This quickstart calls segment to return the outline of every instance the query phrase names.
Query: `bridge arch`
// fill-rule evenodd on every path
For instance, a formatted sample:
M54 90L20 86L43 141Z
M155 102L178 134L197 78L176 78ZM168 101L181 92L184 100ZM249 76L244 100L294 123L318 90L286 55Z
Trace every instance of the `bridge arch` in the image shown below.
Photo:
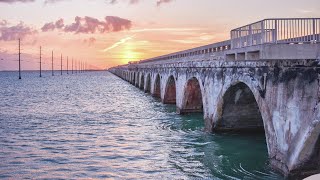
M176 104L176 81L173 75L172 75L167 79L166 84L164 95L163 103L168 104Z
M261 96L258 88L258 84L251 81L249 77L241 80L237 80L233 82L226 84L222 89L219 95L218 94L217 104L214 115L213 120L211 124L211 131L216 132L220 130L227 131L229 130L234 131L234 130L241 131L246 129L236 128L221 128L222 125L228 123L228 121L223 123L221 122L223 114L224 98L226 98L227 92L230 94L230 92L235 92L234 99L237 95L237 102L241 97L236 92L238 91L237 88L250 88L246 90L248 95L250 94L251 98L251 102L255 104L258 109L259 107L259 113L261 117L258 122L259 127L258 130L260 131L264 131L269 157L273 157L276 153L277 141L276 132L273 124L272 117L272 113L271 113L268 105L265 101ZM253 102L252 95L253 95L255 103ZM261 126L261 121L262 119L263 126ZM232 127L237 127L236 125Z
M222 96L218 102L219 113L217 117L216 121L214 125L214 131L264 131L264 124L260 108L258 104L255 96L253 92L247 84L243 82L237 82L232 84L224 91Z
M203 94L201 90L201 86L199 80L195 77L191 77L187 82L184 89L183 102L181 110L180 108L180 112L181 114L188 113L198 113L203 112Z
M154 86L153 95L155 97L161 98L161 79L160 74L156 74L154 82Z
M140 89L144 89L145 83L145 78L143 73L141 73L140 82L139 87Z
M145 91L146 93L150 93L151 91L151 75L152 74L148 73L146 78L146 82Z

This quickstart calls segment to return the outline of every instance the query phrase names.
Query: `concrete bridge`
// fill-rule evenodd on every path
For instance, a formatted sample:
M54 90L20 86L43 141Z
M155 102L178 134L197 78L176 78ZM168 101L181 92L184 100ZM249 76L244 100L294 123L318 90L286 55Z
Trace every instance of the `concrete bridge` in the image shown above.
M203 112L206 130L212 132L222 132L235 131L239 132L256 131L264 131L265 133L269 157L271 166L281 172L286 176L305 176L319 172L320 158L320 65L319 57L320 53L320 19L270 19L264 20L232 30L230 40L166 55L112 68L111 72L156 97L161 98L162 103L176 104L177 112L181 114L199 112ZM300 31L309 26L312 30Z

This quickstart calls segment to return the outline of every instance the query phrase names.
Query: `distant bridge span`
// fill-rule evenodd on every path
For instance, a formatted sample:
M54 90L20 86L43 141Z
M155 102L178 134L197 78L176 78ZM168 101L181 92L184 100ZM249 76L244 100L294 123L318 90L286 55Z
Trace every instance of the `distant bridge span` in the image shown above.
M279 170L287 176L304 175L312 174L319 172L320 158L320 66L319 58L320 52L320 19L312 19L270 19L257 22L231 31L231 40L226 41L175 53L117 67L110 69L111 72L151 94L160 98L163 103L176 104L178 113L182 114L186 113L203 112L206 130L211 132L240 131L264 131L265 133L271 167ZM291 32L293 28L299 31L304 28L303 24L312 27L314 33L303 33ZM292 24L297 25L289 28L282 28L282 24ZM284 38L279 34L295 34L296 36Z

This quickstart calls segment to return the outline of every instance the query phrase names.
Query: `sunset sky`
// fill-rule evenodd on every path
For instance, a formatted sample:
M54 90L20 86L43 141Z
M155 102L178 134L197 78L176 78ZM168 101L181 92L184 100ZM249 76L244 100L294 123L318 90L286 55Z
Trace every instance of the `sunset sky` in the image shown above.
M85 61L94 66L102 69L134 61L153 57L185 49L217 42L228 39L230 30L237 27L266 18L285 17L320 17L320 0L267 0L230 0L226 1L216 0L0 0L0 70L16 70L18 55L18 39L21 38L23 70L38 69L39 63L39 46L42 46L43 52L44 69L50 69L51 51L54 50L55 66L60 67L60 54L63 54L64 59L69 56L70 63L72 59Z

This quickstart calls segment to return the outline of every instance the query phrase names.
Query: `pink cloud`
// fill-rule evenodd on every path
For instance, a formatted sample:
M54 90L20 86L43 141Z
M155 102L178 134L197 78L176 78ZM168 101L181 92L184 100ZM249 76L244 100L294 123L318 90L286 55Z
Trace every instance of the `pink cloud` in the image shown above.
M82 17L77 16L74 23L68 25L64 25L64 20L60 19L54 23L54 22L47 23L41 28L43 32L52 31L56 29L59 29L65 32L72 32L76 34L82 33L86 34L101 33L112 32L116 32L130 29L133 23L129 20L114 16L107 16L106 15L105 20L101 21L95 18L90 17L86 16L82 18Z
M0 40L5 41L11 41L20 39L24 39L25 37L29 35L33 35L37 33L37 31L23 24L23 22L21 22L18 24L13 26L9 26L8 22L4 20L0 22Z
M41 29L43 32L52 31L56 29L60 29L64 27L64 20L62 19L57 20L54 24L54 22L46 23Z
M26 2L33 2L36 0L0 0L0 3L10 3L21 2L25 3Z

